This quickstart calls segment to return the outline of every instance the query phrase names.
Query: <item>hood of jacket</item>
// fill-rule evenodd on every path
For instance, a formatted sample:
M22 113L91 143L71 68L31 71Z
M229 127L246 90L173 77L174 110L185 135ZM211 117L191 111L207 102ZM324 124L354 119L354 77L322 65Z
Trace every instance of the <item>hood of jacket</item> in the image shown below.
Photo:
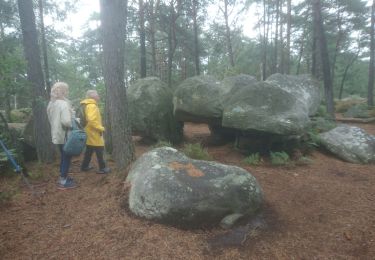
M97 104L96 100L95 100L91 98L87 98L83 100L79 103L82 104L86 105L89 104Z

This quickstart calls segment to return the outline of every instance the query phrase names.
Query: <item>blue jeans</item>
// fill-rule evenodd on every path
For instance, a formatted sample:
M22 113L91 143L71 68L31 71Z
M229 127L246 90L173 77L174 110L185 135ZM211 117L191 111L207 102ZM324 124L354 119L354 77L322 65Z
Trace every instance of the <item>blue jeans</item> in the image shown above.
M66 154L63 150L63 144L60 144L58 145L61 156L60 165L60 174L61 178L66 178L68 175L70 165L72 156Z

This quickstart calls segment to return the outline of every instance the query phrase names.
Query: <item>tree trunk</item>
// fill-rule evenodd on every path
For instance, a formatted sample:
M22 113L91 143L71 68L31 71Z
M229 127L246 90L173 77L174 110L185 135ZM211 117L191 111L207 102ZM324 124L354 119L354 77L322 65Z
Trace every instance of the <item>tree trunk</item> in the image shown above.
M283 74L284 74L285 70L285 60L284 35L284 19L282 19L283 17L282 9L284 2L283 0L280 0L280 23L279 21L280 27L279 31L280 37L279 44L280 48L279 52L280 60L279 72Z
M172 85L172 75L173 59L175 51L177 45L176 42L175 27L176 15L174 5L174 0L170 0L170 19L168 39L168 86L171 87Z
M286 44L285 63L285 72L286 74L290 74L290 59L291 37L291 0L287 0L287 25L286 40Z
M315 24L311 27L313 27L312 32L312 42L311 59L311 74L317 78L318 74L317 73L317 52L318 54L317 45L317 25L316 27ZM314 16L314 10L312 15ZM316 17L312 18L315 19L315 18Z
M359 53L359 50L356 55L354 57L347 65L345 68L343 76L341 81L339 94L339 98L341 101L343 92L344 86L344 85L347 75L349 69L353 64L358 57Z
M276 0L276 15L275 30L274 47L274 54L273 69L273 73L276 73L278 70L278 32L279 26L280 8L280 0Z
M193 12L193 18L194 36L194 53L195 67L196 75L200 75L200 55L199 46L198 29L199 31L197 20L197 16L198 10L197 12L198 6L198 2L197 0L193 0L192 2Z
M226 35L227 50L228 52L229 60L231 67L234 67L235 65L234 61L234 57L231 38L231 33L229 25L229 21L228 6L228 0L224 0L224 8L223 13L225 21Z
M338 7L337 13L337 17L336 19L338 24L337 27L338 27L337 36L334 54L333 54L331 67L331 71L332 85L334 85L335 75L335 68L338 54L339 54L341 42L343 36L342 27L342 21L340 8Z
M12 107L11 109L11 104L10 102L11 96L8 90L5 90L5 113L6 121L7 119L8 123L12 123L11 113Z
M47 91L47 95L49 98L51 89L51 84L49 72L48 58L47 49L46 39L44 21L44 15L43 0L39 0L38 3L39 7L41 34L42 50L44 65L45 84Z
M134 158L134 147L132 142L131 131L128 115L128 105L126 95L126 90L124 80L124 49L126 29L125 27L126 17L124 18L126 11L125 7L128 1L116 0L100 0L100 8L101 26L103 49L103 72L107 95L106 102L106 113L109 117L107 121L110 124L106 126L110 131L113 149L112 156L116 163L118 169L125 169Z
M300 42L300 48L298 58L297 68L296 71L296 75L299 75L300 72L301 62L303 56L304 48L306 33L306 25L303 30L302 36Z
M145 15L143 0L139 0L139 21L140 25L139 29L140 41L140 76L141 78L145 78L147 76L146 59L146 43L145 38L146 34L145 29L144 15Z
M369 69L368 90L368 95L367 103L369 107L375 106L374 105L374 100L373 96L374 88L374 73L375 53L375 35L374 37L375 31L374 33L375 27L374 29L375 23L375 0L374 0L372 5L371 14L371 19L370 38L371 38L370 45L370 54Z
M18 6L22 30L24 51L27 64L27 74L28 80L32 87L33 95L32 105L34 124L34 130L38 160L42 162L52 162L54 158L53 148L51 140L51 133L46 110L47 94L44 88L44 80L40 57L40 52L38 44L38 39L35 21L35 15L33 9L32 1L28 0L18 0Z
M327 111L331 118L334 119L335 117L334 112L333 93L333 89L330 69L330 65L328 53L327 45L323 23L321 12L321 5L320 0L314 0L313 5L314 3L314 26L317 30L318 39L320 50L323 73L324 85L326 103Z
M267 3L266 5L266 0L263 0L263 39L262 58L262 80L265 80L267 75L266 73L267 63L267 44L266 27L266 21L267 13L266 9Z
M150 12L149 10L150 15L149 22L150 29L149 36L150 45L151 49L152 69L152 73L153 77L158 75L160 78L160 74L157 71L157 67L156 48L156 41L155 37L156 31L155 27L156 23L156 12L159 5L160 0L156 0L155 6L153 0L150 0L149 4Z

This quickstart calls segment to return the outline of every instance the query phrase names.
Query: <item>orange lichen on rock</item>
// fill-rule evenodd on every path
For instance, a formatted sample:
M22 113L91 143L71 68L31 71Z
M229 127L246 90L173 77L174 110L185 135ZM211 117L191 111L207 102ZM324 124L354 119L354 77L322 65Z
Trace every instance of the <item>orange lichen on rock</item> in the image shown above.
M173 162L169 164L169 167L174 169L175 170L185 170L190 177L201 177L205 175L202 171L196 168L192 163L184 164L177 162Z

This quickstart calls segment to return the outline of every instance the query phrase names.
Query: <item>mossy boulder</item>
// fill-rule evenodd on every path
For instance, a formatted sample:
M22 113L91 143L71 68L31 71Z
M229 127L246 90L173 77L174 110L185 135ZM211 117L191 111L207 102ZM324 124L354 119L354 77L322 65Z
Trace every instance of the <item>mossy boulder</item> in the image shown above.
M319 137L321 144L328 150L340 158L346 161L354 163L375 163L375 136L367 133L361 128L342 124L331 130L327 132L320 134Z
M205 76L197 76L186 79L181 84L177 86L173 97L174 113L176 117L179 121L204 123L220 125L222 114L222 98L225 91L223 85L212 76L203 75Z
M155 149L144 154L134 163L126 180L130 183L129 206L131 211L138 216L168 224L187 227L213 226L221 221L226 226L231 225L239 217L250 216L258 211L263 199L262 191L256 179L250 173L239 167L226 165L210 161L193 160L169 146Z
M168 141L173 143L177 143L181 141L183 136L183 123L177 121L173 115L172 90L163 82L158 78L152 77L142 79L138 80L129 86L127 95L129 104L129 115L133 133L159 141Z
M258 131L283 135L292 135L302 133L308 124L309 120L308 112L305 108L305 104L285 90L282 89L277 85L271 82L259 82L250 87L244 88L233 94L231 103L224 108L222 124L223 127L233 128L244 131Z

